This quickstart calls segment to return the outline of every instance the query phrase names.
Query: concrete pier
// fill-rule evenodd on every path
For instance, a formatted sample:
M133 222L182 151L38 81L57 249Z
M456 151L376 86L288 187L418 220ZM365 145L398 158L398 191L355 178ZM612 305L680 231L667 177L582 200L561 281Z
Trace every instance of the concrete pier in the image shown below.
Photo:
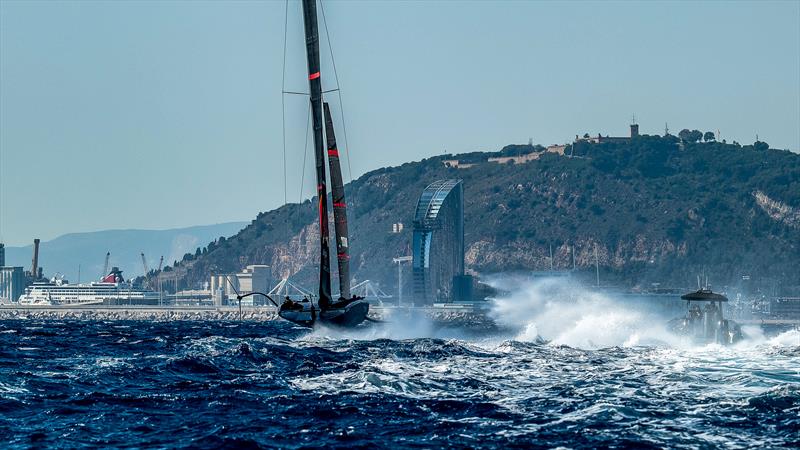
M119 305L47 306L11 305L0 305L0 320L28 319L41 320L145 320L162 321L185 320L233 320L266 321L279 319L275 308L270 306L244 306L240 309L235 306L216 307L212 306L141 306ZM414 315L422 316L437 322L441 322L491 326L493 322L487 316L485 311L467 305L463 306L405 308L371 306L370 317L379 320L387 320L398 319Z

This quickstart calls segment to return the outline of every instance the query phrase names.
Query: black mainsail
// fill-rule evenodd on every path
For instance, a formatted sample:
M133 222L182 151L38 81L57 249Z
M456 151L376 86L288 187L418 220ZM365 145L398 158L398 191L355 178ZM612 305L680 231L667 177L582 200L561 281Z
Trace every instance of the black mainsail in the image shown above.
M349 261L348 231L345 195L337 145L332 120L328 103L324 102L325 127L327 146L327 151L330 173L334 219L334 224L338 266L340 293L340 298L346 299L351 297L350 286Z
M313 130L313 135L316 171L317 191L320 231L320 260L319 293L318 304L321 310L326 310L331 303L331 288L327 196L324 147L322 129L322 94L320 68L319 41L316 5L316 0L303 0L302 4L304 19L308 73Z
M368 319L369 304L362 297L350 296L346 209L343 184L337 149L330 112L327 104L324 105L325 118L327 122L326 131L330 164L338 261L339 267L341 297L335 301L331 298L331 284L328 213L326 179L326 165L322 130L323 124L323 107L320 68L319 41L316 7L316 0L302 0L304 18L314 143L320 232L320 264L318 309L307 297L297 303L287 297L278 308L279 316L294 323L304 326L313 326L318 319L327 324L344 327L354 327Z

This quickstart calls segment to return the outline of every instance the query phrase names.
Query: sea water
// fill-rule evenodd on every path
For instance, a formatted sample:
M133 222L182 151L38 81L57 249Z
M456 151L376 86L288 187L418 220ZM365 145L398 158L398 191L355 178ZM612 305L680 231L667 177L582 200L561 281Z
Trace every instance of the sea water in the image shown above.
M548 305L553 293L536 285L513 300L519 308L498 301L492 314L512 332L474 336L455 327L443 329L420 318L398 320L348 332L319 328L309 331L284 322L240 322L0 321L0 440L5 448L65 447L121 448L418 447L687 447L692 448L797 447L800 443L800 333L796 330L765 337L758 329L747 329L749 339L735 346L695 345L670 338L636 312L614 309L607 299L571 294L572 304Z

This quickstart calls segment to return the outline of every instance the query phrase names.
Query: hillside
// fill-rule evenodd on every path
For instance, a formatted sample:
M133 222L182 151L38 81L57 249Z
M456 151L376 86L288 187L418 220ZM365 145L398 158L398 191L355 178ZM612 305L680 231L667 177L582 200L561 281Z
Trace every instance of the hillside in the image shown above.
M694 286L697 274L704 271L716 286L736 284L745 274L762 284L785 289L800 286L800 168L800 156L787 151L767 149L764 143L748 146L712 142L682 143L674 136L640 136L627 143L578 144L567 147L563 155L544 152L542 147L508 146L500 152L441 156L369 172L348 185L351 227L352 271L357 280L370 279L392 287L396 286L396 269L390 259L409 253L414 205L425 186L436 179L459 178L465 182L466 260L468 270L484 275L499 272L550 269L549 251L552 244L555 269L572 269L572 247L578 272L594 277L595 245L604 282L627 286L647 286L656 282L671 286ZM172 269L190 286L199 284L212 272L232 272L254 263L272 265L275 278L292 274L297 280L314 285L318 234L313 203L308 201L261 214L236 236L210 244ZM542 151L538 158L522 164L487 162L488 157L525 154ZM454 159L475 164L467 168L446 167L443 161ZM393 222L405 225L403 233L391 234Z
M246 222L225 223L166 230L108 230L66 234L40 244L40 265L44 268L46 276L52 276L56 273L64 274L70 281L78 281L78 266L81 265L81 281L97 280L101 275L106 252L111 252L110 265L121 267L126 276L138 276L144 273L140 254L144 251L150 268L157 269L160 256L164 256L166 265L182 258L186 252L194 252L195 248L221 236L230 236L245 227ZM32 254L32 245L6 248L6 258L9 265L23 266L26 270L30 270Z

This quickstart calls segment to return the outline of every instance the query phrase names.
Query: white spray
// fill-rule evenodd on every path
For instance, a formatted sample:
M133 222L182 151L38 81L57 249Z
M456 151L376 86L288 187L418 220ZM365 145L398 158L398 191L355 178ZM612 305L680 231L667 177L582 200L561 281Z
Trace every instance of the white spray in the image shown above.
M658 345L677 345L679 341L665 329L664 318L647 312L645 308L636 308L628 304L623 305L608 295L586 289L574 280L563 278L546 278L534 281L517 282L510 296L495 300L491 313L496 323L519 330L516 340L524 341L547 340L557 345L567 345L579 348L598 348L614 346ZM497 279L492 284L502 288L514 282L509 279Z

